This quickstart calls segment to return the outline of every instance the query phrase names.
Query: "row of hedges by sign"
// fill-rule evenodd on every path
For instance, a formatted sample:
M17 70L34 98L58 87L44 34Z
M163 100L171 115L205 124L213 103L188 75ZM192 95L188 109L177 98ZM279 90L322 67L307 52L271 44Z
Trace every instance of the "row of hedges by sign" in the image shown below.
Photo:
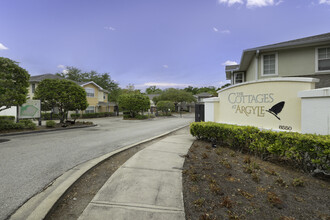
M267 130L261 130L255 127L247 126L241 126L222 124L211 122L196 122L191 124L190 129L190 133L198 139L206 140L233 148L240 151L252 153L264 159L274 158L286 161L305 171L321 171L330 174L330 135L321 135L303 134L291 132L279 132Z
M75 119L80 118L95 118L106 117L115 116L115 113L113 112L101 112L99 113L87 113L80 115L82 114L71 114L71 118Z
M31 120L26 119L24 120L20 120L19 123L16 123L15 121L15 117L13 116L0 116L0 131L18 130L28 129L32 129L32 130L36 129L36 124Z

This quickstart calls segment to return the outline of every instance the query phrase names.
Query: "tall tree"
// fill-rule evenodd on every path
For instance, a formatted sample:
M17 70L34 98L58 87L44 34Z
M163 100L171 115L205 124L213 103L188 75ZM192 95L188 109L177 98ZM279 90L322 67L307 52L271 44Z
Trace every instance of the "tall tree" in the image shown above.
M85 91L82 87L71 81L63 79L46 79L41 81L36 89L34 99L40 99L41 101L42 108L48 110L55 107L58 107L60 118L61 123L63 123L67 115L68 111L85 110L88 106L88 104Z
M142 111L145 111L150 108L150 101L148 97L147 96L140 93L136 93L133 92L129 93L123 94L119 96L119 107L126 111L128 111L130 112L130 116L131 118L135 118L138 113Z
M97 73L99 72L93 70L89 72L85 72L75 67L69 66L67 67L66 68L65 73L57 73L57 75L58 75L66 79L67 79L79 82L86 82L93 81L104 89L111 91L114 89L118 88L118 83L111 79L111 77L109 73Z
M169 114L170 112L175 110L175 106L173 102L171 101L159 101L157 104L157 110L163 111L162 112L166 115L171 115Z
M55 74L59 76L60 76L66 79L72 80L78 82L86 82L84 81L84 77L82 72L83 71L75 67L71 66L67 66L65 71L63 72Z
M183 90L171 88L164 90L163 93L159 96L153 98L153 101L157 104L158 101L171 101L175 103L175 104L183 102L195 102L196 100L194 96L190 93Z
M161 94L162 92L162 90L161 89L156 87L157 86L151 86L147 88L146 89L146 94Z
M26 70L20 67L19 67L18 63L8 58L0 57L0 112L13 106L21 105L26 102L28 92L29 80L30 76Z

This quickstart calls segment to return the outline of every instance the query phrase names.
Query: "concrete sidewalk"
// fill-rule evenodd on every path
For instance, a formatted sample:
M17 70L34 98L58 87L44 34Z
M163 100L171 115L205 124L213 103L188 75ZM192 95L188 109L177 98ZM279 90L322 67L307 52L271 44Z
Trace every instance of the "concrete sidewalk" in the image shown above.
M127 219L141 220L148 219L185 219L182 189L182 169L185 158L181 156L186 154L194 139L187 131L183 134L171 135L137 153L118 169L109 179L96 195L79 218L80 220L101 219L114 219L118 220Z

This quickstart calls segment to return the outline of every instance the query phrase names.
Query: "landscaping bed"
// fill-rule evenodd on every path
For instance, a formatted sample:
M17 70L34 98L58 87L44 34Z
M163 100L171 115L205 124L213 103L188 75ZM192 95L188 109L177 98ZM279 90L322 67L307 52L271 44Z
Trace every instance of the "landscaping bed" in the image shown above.
M53 127L48 127L44 125L40 126L36 126L32 128L18 129L12 129L0 130L0 134L9 134L14 133L27 132L52 130L69 128L76 127L84 127L87 125L92 126L93 124L92 122L76 121L75 124L67 123L63 126L63 124L57 123L55 123Z
M250 155L241 153L219 145L216 148L212 147L212 143L200 140L196 140L191 147L185 159L183 171L183 191L186 219L280 219L284 220L303 219L319 219L326 220L330 219L330 211L329 207L330 195L330 184L328 180L317 179L306 173L296 170L285 164L280 165L259 159Z

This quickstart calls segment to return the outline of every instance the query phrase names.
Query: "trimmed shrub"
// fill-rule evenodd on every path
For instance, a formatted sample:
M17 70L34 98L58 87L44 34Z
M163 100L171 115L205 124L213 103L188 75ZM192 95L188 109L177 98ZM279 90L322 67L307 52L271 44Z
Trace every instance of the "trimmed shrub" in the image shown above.
M56 122L52 120L48 120L50 121L46 121L46 127L49 128L54 128L56 126Z
M139 114L135 115L134 119L133 116L132 118L130 114L123 114L123 119L131 119L142 120L147 119L150 117L147 115L141 115Z
M28 119L23 119L25 120L21 120L18 122L24 124L24 128L26 129L30 129L34 130L36 129L36 125L32 120Z
M0 121L7 120L11 121L15 121L15 116L0 116Z
M88 113L82 114L82 118L97 118L106 117L115 116L115 113L113 112L101 112L99 113ZM71 114L71 118L72 116L74 114Z
M77 119L81 117L82 116L78 113L74 113L70 115L72 119Z
M324 135L302 134L294 132L278 132L267 130L259 130L258 128L250 126L241 126L222 124L211 122L195 122L190 125L190 133L198 139L207 140L213 142L217 142L221 144L235 149L240 151L252 153L259 156L263 159L267 159L271 157L275 157L281 160L285 160L305 171L313 171L317 169L330 173L330 135Z
M14 121L8 120L1 120L0 123L0 131L8 130L23 129L24 129L24 124L20 123L15 123Z
M29 129L33 129L32 130L36 129L36 124L31 120L20 120L20 122L18 123L13 122L15 121L9 120L1 120L0 123L0 131L9 130Z
M149 118L148 115L141 115L139 114L135 116L135 118L141 120L148 119Z

